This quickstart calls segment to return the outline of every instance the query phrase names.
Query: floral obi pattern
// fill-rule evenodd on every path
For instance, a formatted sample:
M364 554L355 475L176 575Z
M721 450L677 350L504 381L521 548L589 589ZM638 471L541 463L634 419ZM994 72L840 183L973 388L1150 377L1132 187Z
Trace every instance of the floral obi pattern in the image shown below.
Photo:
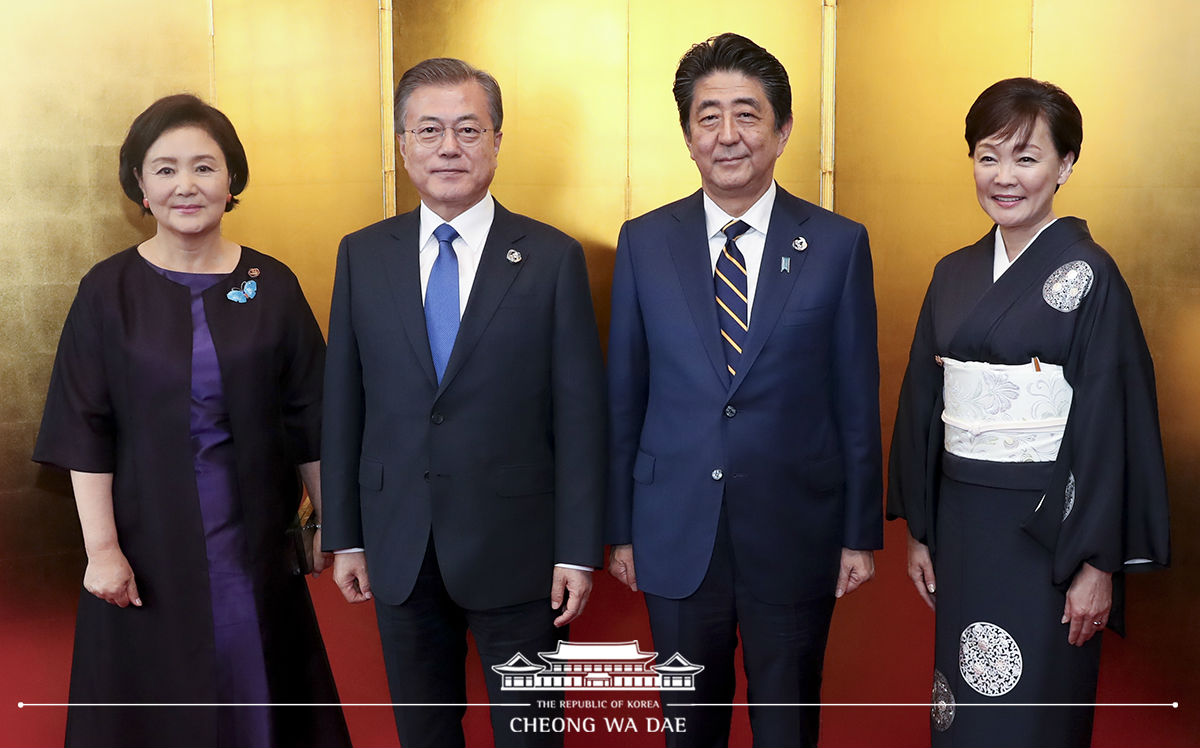
M1063 375L1062 366L1036 361L1019 365L1005 365L973 361L963 362L942 356L945 437L944 446L947 452L965 458L997 462L1050 462L1057 458L1074 391Z

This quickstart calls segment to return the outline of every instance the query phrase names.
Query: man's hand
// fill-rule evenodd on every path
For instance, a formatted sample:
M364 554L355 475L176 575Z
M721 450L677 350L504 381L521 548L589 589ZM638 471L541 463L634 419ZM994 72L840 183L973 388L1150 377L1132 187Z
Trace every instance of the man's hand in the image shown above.
M919 594L931 610L935 610L936 600L934 596L936 592L936 582L930 553L927 545L921 543L908 534L907 547L907 571Z
M853 591L873 577L875 568L872 550L855 550L843 547L841 554L841 567L835 593L835 598L840 598Z
M636 574L634 564L632 544L613 545L610 550L608 569L610 574L633 591L637 592Z
M565 626L580 615L583 611L591 592L593 582L590 571L554 566L551 596L552 608L556 610L563 606L564 590L566 594L566 608L553 622L556 627Z
M334 581L346 600L351 603L360 603L372 598L364 551L334 554L333 571Z
M1068 640L1071 645L1082 646L1093 636L1101 631L1107 623L1112 604L1112 575L1084 562L1073 578L1067 594L1061 623L1070 623Z

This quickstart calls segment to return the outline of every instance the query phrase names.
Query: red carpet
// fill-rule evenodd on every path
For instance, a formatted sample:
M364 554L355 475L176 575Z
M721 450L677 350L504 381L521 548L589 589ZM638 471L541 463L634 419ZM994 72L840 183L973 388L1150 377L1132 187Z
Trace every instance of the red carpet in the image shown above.
M56 746L62 743L66 709L59 707L17 707L17 702L59 702L66 701L77 586L82 567L79 555L71 553L0 561L0 746ZM888 525L888 551L879 555L877 579L838 604L827 654L823 698L826 703L926 702L928 698L932 648L932 615L914 594L904 573L902 525ZM1094 746L1200 746L1200 679L1182 669L1176 647L1195 647L1194 641L1177 642L1174 633L1195 627L1156 612L1168 604L1173 571L1133 578L1130 585L1130 640L1107 635L1101 672L1099 702L1181 702L1180 709L1102 707L1097 711ZM326 574L310 585L342 699L347 704L389 701L372 606L344 604ZM823 711L822 746L928 746L928 710L921 707L826 707ZM595 590L584 616L571 629L575 641L639 641L643 650L653 650L641 596L626 591L605 573L597 573ZM662 734L647 732L646 719L661 717L657 709L569 709L581 729L593 717L595 732L567 731L567 747L603 746L662 747ZM346 712L355 746L397 746L391 708L349 706ZM467 743L473 747L492 744L487 708L470 708L466 718ZM487 701L479 664L472 651L468 664L469 700ZM731 746L749 746L751 741L745 708L736 708ZM568 699L643 699L634 692L572 692ZM634 718L638 731L617 734L605 731L604 719ZM744 683L734 701L745 702Z

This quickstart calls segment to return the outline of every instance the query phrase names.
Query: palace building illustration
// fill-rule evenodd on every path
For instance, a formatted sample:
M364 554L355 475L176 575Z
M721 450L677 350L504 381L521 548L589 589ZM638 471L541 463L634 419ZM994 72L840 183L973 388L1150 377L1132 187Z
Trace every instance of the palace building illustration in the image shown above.
M555 651L537 653L546 665L533 663L518 652L505 664L492 666L493 670L501 676L502 690L552 690L571 689L596 690L694 690L694 679L705 667L690 663L677 652L661 664L654 665L658 652L641 652L637 640L620 643L581 643L560 641Z

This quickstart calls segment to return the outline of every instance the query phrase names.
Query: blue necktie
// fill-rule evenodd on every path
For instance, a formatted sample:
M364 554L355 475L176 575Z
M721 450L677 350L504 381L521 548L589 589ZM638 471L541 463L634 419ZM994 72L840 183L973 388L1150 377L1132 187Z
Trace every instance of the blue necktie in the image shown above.
M459 281L458 260L451 242L460 235L448 224L443 223L432 232L438 241L439 251L427 282L424 308L431 352L437 379L440 384L455 341L460 321Z
M734 241L750 229L749 225L742 221L732 221L722 229L728 239L717 261L714 278L720 326L728 371L731 376L736 376L748 327L747 273L743 256Z

